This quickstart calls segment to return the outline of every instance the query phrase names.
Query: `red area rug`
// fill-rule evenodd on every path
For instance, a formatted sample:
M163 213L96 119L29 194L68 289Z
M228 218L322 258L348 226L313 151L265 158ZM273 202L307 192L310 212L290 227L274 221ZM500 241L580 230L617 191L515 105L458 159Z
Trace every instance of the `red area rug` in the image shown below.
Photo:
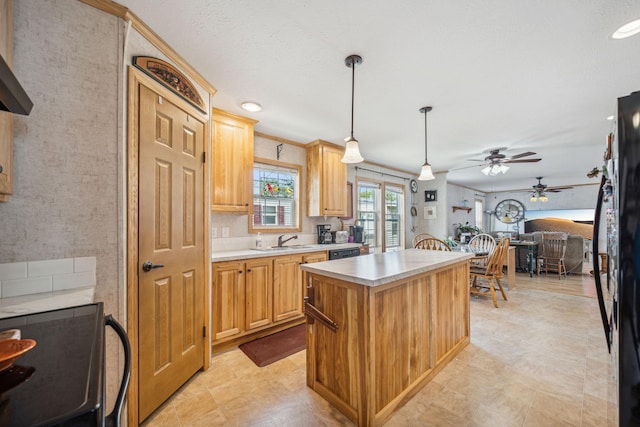
M302 324L255 340L238 346L257 366L262 367L266 366L288 356L305 349L306 345L306 324Z

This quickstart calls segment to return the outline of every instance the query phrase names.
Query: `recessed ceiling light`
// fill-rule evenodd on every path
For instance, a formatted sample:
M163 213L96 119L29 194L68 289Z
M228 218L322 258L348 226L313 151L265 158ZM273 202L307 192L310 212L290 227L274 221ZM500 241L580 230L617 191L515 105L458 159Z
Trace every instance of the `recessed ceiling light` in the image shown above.
M619 28L610 36L614 39L623 39L634 35L640 32L640 18L630 22L624 25Z
M245 110L251 112L258 112L262 111L262 108L260 104L255 102L250 101L246 101L241 104L241 107Z
M615 116L611 115L607 117L606 120L612 121L614 118L614 117Z

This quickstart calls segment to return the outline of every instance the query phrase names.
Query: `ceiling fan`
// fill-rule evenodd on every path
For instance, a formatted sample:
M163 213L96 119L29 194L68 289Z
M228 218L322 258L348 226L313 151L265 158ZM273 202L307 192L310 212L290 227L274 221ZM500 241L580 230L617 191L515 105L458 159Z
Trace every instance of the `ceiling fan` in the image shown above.
M533 190L530 201L534 202L539 201L544 202L548 201L548 197L546 195L547 192L552 193L556 193L564 190L574 188L570 186L558 187L549 187L546 185L541 183L541 179L544 177L536 177L538 183L532 186Z
M467 159L470 161L482 162L482 166L486 166L481 170L485 175L492 176L498 175L500 173L506 173L509 168L506 164L517 163L530 163L539 162L541 158L524 159L522 158L534 155L537 153L531 152L525 152L508 157L504 154L499 152L507 148L497 148L489 150L489 155L482 159ZM453 170L466 169L466 167Z

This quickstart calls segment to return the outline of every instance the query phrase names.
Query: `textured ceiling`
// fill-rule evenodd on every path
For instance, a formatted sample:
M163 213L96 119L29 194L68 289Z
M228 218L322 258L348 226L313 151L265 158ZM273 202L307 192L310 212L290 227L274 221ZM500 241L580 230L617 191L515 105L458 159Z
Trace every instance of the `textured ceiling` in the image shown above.
M213 100L216 107L260 120L255 130L304 143L320 138L342 144L350 129L351 70L344 65L344 58L353 53L363 56L363 63L355 69L355 109L354 132L365 160L419 173L424 157L424 116L418 112L423 105L434 106L428 117L428 158L435 172L449 171L448 181L485 191L529 188L540 175L549 186L595 183L585 173L602 163L605 137L614 125L605 118L615 113L615 99L640 89L640 35L618 41L609 37L617 27L640 16L640 2L628 0L454 1L409 0L400 2L363 0L226 0L125 0L121 2L137 15L200 72L218 91ZM542 161L530 164L513 164L507 174L488 178L471 159L485 158L489 149L505 147L507 156L533 150ZM247 99L262 103L262 113L247 113L238 106Z

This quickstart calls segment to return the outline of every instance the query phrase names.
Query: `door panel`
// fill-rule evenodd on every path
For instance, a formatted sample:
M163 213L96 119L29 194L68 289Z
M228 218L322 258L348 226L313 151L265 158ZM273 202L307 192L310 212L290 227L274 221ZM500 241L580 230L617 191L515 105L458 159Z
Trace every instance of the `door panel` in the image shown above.
M139 138L140 143L139 164L139 305L139 421L143 420L203 366L204 342L202 331L204 324L204 217L204 190L205 166L200 155L204 150L204 124L146 87L139 85ZM144 272L142 264L149 260L156 268Z

